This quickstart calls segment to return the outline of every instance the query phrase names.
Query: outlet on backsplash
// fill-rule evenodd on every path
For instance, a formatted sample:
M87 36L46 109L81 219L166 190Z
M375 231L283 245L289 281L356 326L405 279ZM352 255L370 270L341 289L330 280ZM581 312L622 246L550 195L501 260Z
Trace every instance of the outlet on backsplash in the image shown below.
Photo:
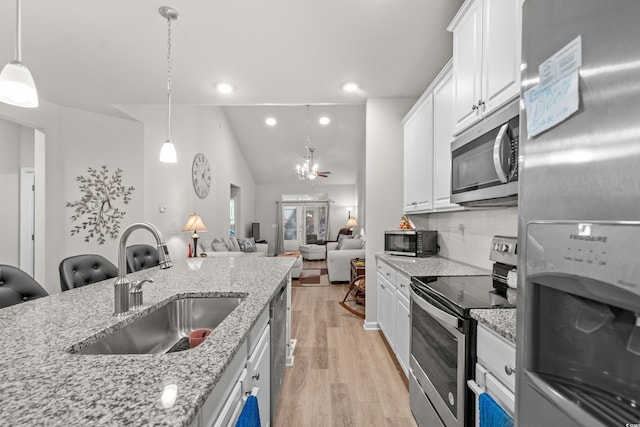
M489 249L492 237L496 235L517 236L517 207L510 208L484 209L414 215L409 215L412 222L419 228L438 231L438 243L440 247L440 256L467 263L482 268L490 269L492 264L489 258Z

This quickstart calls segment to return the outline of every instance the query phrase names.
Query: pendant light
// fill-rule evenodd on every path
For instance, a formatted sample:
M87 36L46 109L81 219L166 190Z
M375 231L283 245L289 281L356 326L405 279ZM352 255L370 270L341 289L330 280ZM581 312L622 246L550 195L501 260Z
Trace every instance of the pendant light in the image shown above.
M166 163L176 163L177 161L176 149L171 139L171 97L172 91L171 70L171 21L177 19L179 15L177 11L167 6L163 6L159 10L160 15L167 19L168 27L167 60L167 140L163 143L160 154L160 161Z
M0 75L0 101L15 106L27 108L35 108L39 106L37 90L32 76L29 70L21 61L22 57L21 46L21 0L16 0L17 21L16 28L16 59L5 65Z

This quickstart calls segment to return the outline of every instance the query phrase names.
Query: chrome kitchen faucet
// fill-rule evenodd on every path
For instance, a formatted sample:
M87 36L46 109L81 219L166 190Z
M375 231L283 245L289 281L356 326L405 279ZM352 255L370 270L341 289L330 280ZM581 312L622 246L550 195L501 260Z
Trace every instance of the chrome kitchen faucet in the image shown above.
M146 229L156 238L159 260L159 265L161 269L166 269L173 266L168 250L161 233L155 225L148 223L135 223L128 226L121 234L119 243L118 266L118 277L114 284L114 316L120 316L125 314L132 308L139 308L142 303L142 291L141 286L144 281L151 281L147 279L138 282L134 282L133 286L126 276L126 243L129 236L132 232L138 229ZM130 307L130 295L132 291L136 293L135 297L135 307Z

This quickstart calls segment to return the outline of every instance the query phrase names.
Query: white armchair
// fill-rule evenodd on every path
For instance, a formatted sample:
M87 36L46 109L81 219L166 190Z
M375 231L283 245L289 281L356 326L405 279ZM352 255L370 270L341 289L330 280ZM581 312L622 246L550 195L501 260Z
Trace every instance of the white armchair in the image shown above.
M351 270L350 269L350 260L357 258L364 259L366 252L364 246L364 241L360 239L346 239L342 241L341 248L337 250L338 242L331 242L327 243L327 263L329 282L350 281Z

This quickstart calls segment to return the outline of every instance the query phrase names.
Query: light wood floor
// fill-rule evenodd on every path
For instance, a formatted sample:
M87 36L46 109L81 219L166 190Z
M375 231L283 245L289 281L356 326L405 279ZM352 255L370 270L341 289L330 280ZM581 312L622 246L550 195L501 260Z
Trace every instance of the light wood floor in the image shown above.
M353 426L417 426L410 412L407 387L379 331L364 331L363 320L355 317L338 305L345 295L348 285L332 285L328 287L292 287L292 338L297 339L294 366L286 368L283 386L272 427Z

